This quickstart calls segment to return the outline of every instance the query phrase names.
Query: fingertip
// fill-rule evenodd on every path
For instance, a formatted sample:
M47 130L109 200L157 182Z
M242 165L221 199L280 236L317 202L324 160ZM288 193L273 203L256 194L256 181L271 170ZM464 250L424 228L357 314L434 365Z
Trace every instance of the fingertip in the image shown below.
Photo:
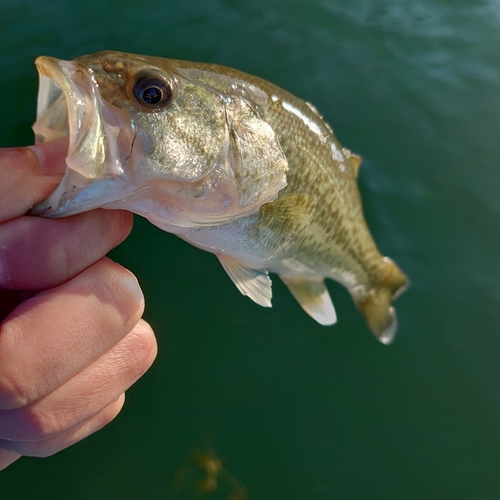
M105 426L112 422L119 414L123 408L125 401L125 392L122 392L118 398L103 409L96 415L92 418L88 420L90 429L83 431L88 435L89 435L100 430ZM80 438L87 437L83 436Z
M6 468L21 457L22 456L21 454L5 450L6 449L0 449L0 471L4 470Z
M108 413L111 417L114 413L114 415L111 419L111 420L117 416L122 409L125 403L126 397L125 391L119 395L119 396L116 400L111 403L105 408L103 410L104 413L108 412Z
M158 349L156 338L153 330L147 322L141 318L133 330L130 335L130 349L135 359L133 367L136 372L134 376L135 380L139 379L151 366L157 357Z
M133 214L131 212L124 210L120 210L96 209L84 214L80 214L67 218L70 220L76 217L86 216L92 224L95 224L94 220L90 220L90 214L93 214L100 222L99 226L94 226L99 229L94 229L94 237L98 239L98 241L108 241L112 249L124 241L132 231L134 220Z
M131 331L140 319L144 311L145 303L144 295L136 277L133 273L118 263L113 261L107 257L104 258L88 268L67 285L72 289L74 285L78 289L92 289L95 296L99 298L99 303L113 305L113 307L122 319L123 328L122 332L125 334Z
M131 212L123 210L104 210L109 213L110 213L113 218L113 226L118 229L117 238L117 244L120 243L126 239L132 230L134 220L133 215Z
M128 270L124 268L126 272L126 274L123 279L122 283L131 291L137 301L143 305L145 300L144 295L138 281L136 277L133 273Z

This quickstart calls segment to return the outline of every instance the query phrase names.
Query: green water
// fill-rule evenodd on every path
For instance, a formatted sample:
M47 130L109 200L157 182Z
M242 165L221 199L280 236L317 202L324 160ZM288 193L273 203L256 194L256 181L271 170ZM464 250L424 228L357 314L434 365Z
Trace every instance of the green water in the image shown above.
M274 279L274 308L266 311L239 294L214 258L138 219L132 236L111 255L138 275L147 299L146 317L157 333L160 351L155 365L129 392L124 410L112 424L83 442L47 459L23 458L0 475L0 499L240 499L265 500L366 499L500 499L500 268L499 264L500 180L500 2L496 0L267 0L182 2L159 0L147 2L88 0L77 2L0 0L0 147L31 143L38 80L32 60L40 53L66 59L105 48L224 64L267 78L315 104L346 146L365 157L359 178L368 222L382 251L394 258L411 277L413 287L396 303L400 320L399 338L389 348L375 342L344 289L332 282L330 287L339 318L338 326L321 328L303 313L283 285ZM223 466L214 494L196 492L204 473L196 461L197 454L218 456Z

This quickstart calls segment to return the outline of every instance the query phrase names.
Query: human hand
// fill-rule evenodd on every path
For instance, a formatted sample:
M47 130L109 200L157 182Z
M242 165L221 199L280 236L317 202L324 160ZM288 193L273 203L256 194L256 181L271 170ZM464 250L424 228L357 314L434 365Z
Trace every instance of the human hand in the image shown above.
M124 393L151 365L156 355L156 343L153 331L141 317L144 307L144 299L136 279L130 272L105 257L106 253L126 238L132 228L132 214L122 211L98 210L58 220L23 215L34 205L46 197L56 186L64 169L64 158L67 146L62 139L28 148L0 149L0 471L23 455L48 456L82 439L110 422L120 411L124 402Z

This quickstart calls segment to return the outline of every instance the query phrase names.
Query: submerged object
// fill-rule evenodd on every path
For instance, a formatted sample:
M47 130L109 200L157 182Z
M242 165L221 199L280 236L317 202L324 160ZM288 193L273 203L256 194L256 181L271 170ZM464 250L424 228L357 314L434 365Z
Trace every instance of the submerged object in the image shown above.
M200 450L198 449L192 455L187 457L182 465L176 472L175 477L175 481L172 488L173 498L177 500L188 499L217 498L231 500L250 500L247 488L239 484L238 480L225 466L222 461L215 453L213 449Z
M380 254L365 223L357 181L361 158L343 147L314 107L265 80L227 67L107 51L78 58L70 62L42 56L35 61L40 75L37 118L34 128L37 144L69 134L67 169L61 183L49 197L30 212L48 217L65 217L97 208L125 209L145 217L155 225L215 255L240 291L262 306L271 306L271 281L267 272L277 273L306 312L324 326L336 323L336 313L323 279L332 278L347 288L374 335L384 344L392 342L397 329L397 317L391 301L406 288L408 280L393 261Z

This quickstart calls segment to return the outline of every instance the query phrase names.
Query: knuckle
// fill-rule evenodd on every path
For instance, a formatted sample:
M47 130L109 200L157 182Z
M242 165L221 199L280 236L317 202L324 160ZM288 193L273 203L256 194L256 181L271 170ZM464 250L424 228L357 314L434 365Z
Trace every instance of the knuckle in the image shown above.
M46 457L50 456L100 430L111 422L118 415L122 408L124 399L122 394L116 402L111 404L98 414L93 417L89 420L51 439L41 440L32 443L31 452L32 456L42 457Z
M25 407L30 402L30 397L24 385L13 376L5 372L0 375L0 410L11 410Z
M61 433L65 428L64 421L64 417L51 409L44 410L36 406L21 412L19 419L19 425L22 430L23 428L23 439L34 441L41 441Z

